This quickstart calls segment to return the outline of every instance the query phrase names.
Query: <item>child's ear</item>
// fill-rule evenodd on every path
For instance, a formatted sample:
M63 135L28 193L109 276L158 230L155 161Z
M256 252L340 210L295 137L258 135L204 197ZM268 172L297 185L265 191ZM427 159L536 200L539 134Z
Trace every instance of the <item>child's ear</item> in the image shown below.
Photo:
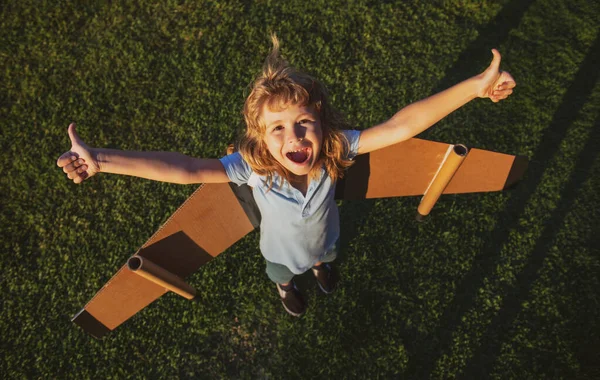
M315 105L315 109L319 112L321 111L322 103L320 100L316 102Z
M226 149L226 155L228 155L232 154L237 151L237 150L234 144L229 144Z

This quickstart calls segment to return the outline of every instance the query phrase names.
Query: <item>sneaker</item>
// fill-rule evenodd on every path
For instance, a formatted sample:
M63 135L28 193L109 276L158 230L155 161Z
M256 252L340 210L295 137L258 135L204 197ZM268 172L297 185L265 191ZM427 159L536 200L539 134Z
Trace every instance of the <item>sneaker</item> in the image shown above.
M335 289L338 279L337 273L334 268L330 263L323 263L318 266L312 267L312 271L322 292L326 294L331 294Z
M306 304L304 299L302 295L296 286L295 282L292 280L285 290L281 286L280 284L277 284L277 288L284 308L290 315L297 317L301 316L305 312L306 308Z

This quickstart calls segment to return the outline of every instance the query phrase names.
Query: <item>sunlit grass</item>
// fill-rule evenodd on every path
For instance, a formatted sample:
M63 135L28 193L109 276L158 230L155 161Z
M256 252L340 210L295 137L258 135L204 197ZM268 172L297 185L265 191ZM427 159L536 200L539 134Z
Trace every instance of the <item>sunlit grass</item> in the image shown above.
M409 378L599 378L600 265L598 258L600 169L598 40L600 8L594 2L548 0L495 2L296 2L167 2L120 5L14 1L1 7L0 30L1 225L2 355L0 373L10 378L229 378L304 378L308 377ZM404 105L429 95L436 89L480 72L492 58L489 49L496 47L503 53L503 68L511 72L519 83L515 93L507 102L474 101L423 134L425 138L531 157L530 167L521 184L509 192L443 196L426 224L413 222L418 198L341 203L342 228L341 285L335 296L321 296L309 274L299 280L308 298L309 312L299 320L284 313L258 250L258 233L253 233L188 279L204 296L204 302L196 305L169 293L98 342L70 323L70 319L196 188L102 174L79 186L71 184L54 162L69 146L66 128L71 121L77 122L79 134L89 145L134 150L170 150L201 157L218 157L241 130L241 109L249 84L266 56L270 31L278 32L286 58L326 82L334 102L359 130L383 121Z

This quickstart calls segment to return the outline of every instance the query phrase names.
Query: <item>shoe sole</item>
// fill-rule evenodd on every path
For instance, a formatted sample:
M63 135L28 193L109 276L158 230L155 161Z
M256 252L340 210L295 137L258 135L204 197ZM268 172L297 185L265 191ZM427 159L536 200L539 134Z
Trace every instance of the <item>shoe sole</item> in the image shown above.
M280 295L282 304L287 313L295 317L299 317L304 314L305 311L304 311L300 313L296 313L290 310L285 304L283 300L284 295L283 292L284 292L280 287L278 283L277 286L277 287L279 294ZM295 284L294 287L295 289Z
M318 281L317 282L317 283L321 291L325 294L331 294L335 291L336 287L335 287L330 291L326 291Z
M323 293L328 295L333 293L335 290L337 286L337 284L335 285L331 291L326 291L318 280L316 280L316 282L320 289ZM317 276L315 272L315 269L312 269L313 275L315 276L315 280Z
M295 317L299 317L303 315L304 313L305 312L299 313L292 312L290 309L288 309L282 300L282 304L287 313Z

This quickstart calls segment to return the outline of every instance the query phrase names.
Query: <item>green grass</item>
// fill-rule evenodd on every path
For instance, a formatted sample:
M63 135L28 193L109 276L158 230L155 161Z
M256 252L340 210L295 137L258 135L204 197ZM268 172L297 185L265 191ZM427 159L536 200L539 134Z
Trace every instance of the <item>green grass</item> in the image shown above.
M0 166L2 334L0 372L7 378L374 378L600 378L600 314L600 200L600 84L600 4L584 0L428 1L318 1L139 2L133 5L55 1L10 1L0 6ZM514 96L499 105L478 99L440 122L420 137L531 157L531 163L523 182L509 192L445 196L438 202L427 224L415 224L416 197L342 203L342 283L335 296L320 296L309 274L299 278L309 300L309 313L297 320L285 314L265 273L256 231L188 279L207 299L196 305L170 293L164 296L98 342L70 323L70 319L196 188L101 174L77 187L67 180L54 161L70 146L65 128L76 120L80 136L91 145L132 150L172 150L199 157L217 157L242 128L241 109L244 97L268 50L270 30L278 32L286 58L326 82L335 103L359 130L385 120L401 107L481 71L490 60L493 46L503 52L503 65L519 82Z

